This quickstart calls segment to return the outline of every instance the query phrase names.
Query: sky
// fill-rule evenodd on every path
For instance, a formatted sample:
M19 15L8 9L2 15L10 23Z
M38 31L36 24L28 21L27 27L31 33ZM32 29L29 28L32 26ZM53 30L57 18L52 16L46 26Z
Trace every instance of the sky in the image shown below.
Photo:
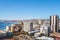
M48 18L52 15L56 15L60 16L60 0L0 0L0 20L20 20L33 19L50 19Z

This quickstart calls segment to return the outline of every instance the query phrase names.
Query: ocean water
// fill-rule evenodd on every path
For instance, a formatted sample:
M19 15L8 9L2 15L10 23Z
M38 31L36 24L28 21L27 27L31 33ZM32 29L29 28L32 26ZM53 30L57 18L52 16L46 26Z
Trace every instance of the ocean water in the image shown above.
M0 30L5 30L6 28L6 26L10 26L10 25L18 22L0 22Z

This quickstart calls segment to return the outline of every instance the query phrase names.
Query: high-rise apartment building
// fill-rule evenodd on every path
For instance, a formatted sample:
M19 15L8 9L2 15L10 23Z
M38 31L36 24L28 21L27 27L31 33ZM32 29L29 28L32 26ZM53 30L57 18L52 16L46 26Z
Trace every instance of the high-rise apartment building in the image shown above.
M23 30L27 32L33 31L33 22L24 22L24 25Z
M59 26L59 16L57 15L52 15L54 16L50 16L50 20L51 32L55 32L53 33L58 32Z

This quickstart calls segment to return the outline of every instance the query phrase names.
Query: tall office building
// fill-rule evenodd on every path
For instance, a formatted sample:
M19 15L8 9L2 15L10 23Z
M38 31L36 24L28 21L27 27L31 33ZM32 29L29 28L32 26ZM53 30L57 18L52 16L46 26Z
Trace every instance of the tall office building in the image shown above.
M54 32L58 32L59 24L59 16L57 15L52 15L54 16L50 16L50 20L51 32L56 33Z

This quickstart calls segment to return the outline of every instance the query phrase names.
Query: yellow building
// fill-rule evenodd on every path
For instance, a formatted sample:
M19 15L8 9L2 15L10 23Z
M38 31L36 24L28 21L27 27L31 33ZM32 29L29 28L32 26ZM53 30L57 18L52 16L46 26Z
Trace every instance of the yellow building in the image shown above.
M43 20L39 20L38 23L40 25L44 24L43 23Z

